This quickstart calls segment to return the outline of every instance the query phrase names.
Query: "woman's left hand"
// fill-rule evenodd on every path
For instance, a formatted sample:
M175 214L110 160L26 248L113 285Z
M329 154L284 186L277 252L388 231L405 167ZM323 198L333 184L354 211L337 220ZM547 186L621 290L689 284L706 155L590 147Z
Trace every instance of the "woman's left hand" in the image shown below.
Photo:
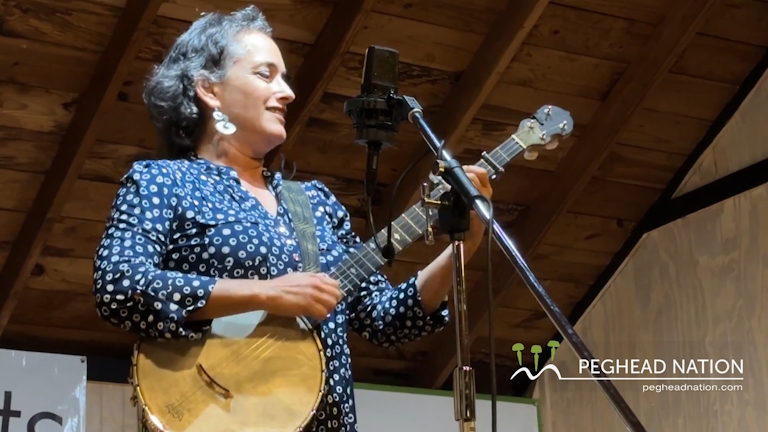
M489 200L491 200L493 192L487 170L477 166L462 166L468 177L481 194ZM470 229L467 235L466 242L476 246L481 245L486 228L486 224L474 211L471 211Z

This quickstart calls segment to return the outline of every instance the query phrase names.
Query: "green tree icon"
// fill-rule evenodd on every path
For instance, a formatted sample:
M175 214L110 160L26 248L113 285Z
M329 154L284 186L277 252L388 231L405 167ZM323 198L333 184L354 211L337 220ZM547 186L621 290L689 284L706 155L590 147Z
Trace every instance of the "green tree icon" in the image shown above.
M531 351L534 355L534 361L535 371L538 371L538 364L539 354L542 353L542 347L539 345L534 345L531 347Z
M547 346L551 348L551 355L550 359L553 360L554 360L556 349L561 345L556 341L552 340L548 342Z
M522 366L522 356L521 351L525 348L523 344L521 343L516 343L512 346L512 350L517 352L517 356L518 360L520 366Z

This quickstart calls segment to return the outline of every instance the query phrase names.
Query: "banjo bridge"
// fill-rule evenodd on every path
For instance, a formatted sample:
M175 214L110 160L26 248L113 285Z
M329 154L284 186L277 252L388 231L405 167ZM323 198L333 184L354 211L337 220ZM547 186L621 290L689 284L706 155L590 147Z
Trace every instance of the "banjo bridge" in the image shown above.
M208 387L212 388L216 392L223 397L227 399L235 397L230 391L230 390L218 383L205 369L200 363L195 364L199 375Z

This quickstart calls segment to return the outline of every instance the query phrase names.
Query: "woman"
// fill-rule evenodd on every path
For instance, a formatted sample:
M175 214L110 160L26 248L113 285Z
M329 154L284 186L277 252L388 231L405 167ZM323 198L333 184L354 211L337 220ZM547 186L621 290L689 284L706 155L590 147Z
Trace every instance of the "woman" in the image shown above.
M297 241L287 210L277 198L282 182L281 174L268 171L263 158L286 139L285 112L295 97L285 80L285 66L280 51L272 39L270 27L258 9L251 7L227 15L209 14L196 21L176 42L147 81L144 100L170 158L136 162L122 179L102 241L95 257L94 292L100 316L109 323L147 338L198 339L210 328L211 319L259 309L283 316L307 316L321 322L322 340L329 355L326 402L314 418L313 431L356 431L349 350L345 344L348 326L376 345L391 347L443 329L449 319L445 299L453 285L450 249L406 282L394 287L378 272L360 288L361 296L342 301L337 282L322 274L303 273ZM302 183L313 207L324 273L329 270L338 255L352 250L361 240L351 231L349 213L320 181ZM474 215L466 241L467 260L481 244L485 225ZM466 167L470 177L484 196L491 197L491 188L484 170Z

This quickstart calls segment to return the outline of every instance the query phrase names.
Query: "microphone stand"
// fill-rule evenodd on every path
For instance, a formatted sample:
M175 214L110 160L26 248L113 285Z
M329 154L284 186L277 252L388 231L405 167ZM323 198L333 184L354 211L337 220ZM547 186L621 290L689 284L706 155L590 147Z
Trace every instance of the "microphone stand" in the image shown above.
M491 218L491 213L485 201L477 198L482 196L463 171L461 164L442 148L442 142L431 129L423 116L423 109L414 97L400 96L390 93L386 103L398 119L406 119L416 127L439 162L439 173L452 188L438 200L423 198L426 206L439 206L439 225L450 235L453 251L454 273L453 289L456 314L457 362L453 377L455 418L459 424L459 432L474 432L476 420L475 406L476 402L474 372L469 363L469 331L467 323L466 286L464 268L464 235L469 225L469 212L472 207L487 225ZM513 243L496 221L493 221L491 234L556 328L580 358L591 362L595 358L568 320L537 279ZM601 371L594 375L597 383L615 410L619 414L630 432L646 432L644 427L611 381Z
M459 431L464 432L474 432L476 419L476 397L474 372L470 365L470 355L469 332L467 317L467 297L464 260L464 239L470 223L470 208L455 187L442 194L438 200L429 198L428 186L425 182L422 186L422 195L429 226L429 207L436 207L438 211L438 219L440 230L448 234L450 238L453 254L453 288L454 308L456 312L456 333L457 365L453 374L454 408L455 419L460 423ZM445 167L441 164L438 170L442 173ZM458 164L458 169L463 169Z

